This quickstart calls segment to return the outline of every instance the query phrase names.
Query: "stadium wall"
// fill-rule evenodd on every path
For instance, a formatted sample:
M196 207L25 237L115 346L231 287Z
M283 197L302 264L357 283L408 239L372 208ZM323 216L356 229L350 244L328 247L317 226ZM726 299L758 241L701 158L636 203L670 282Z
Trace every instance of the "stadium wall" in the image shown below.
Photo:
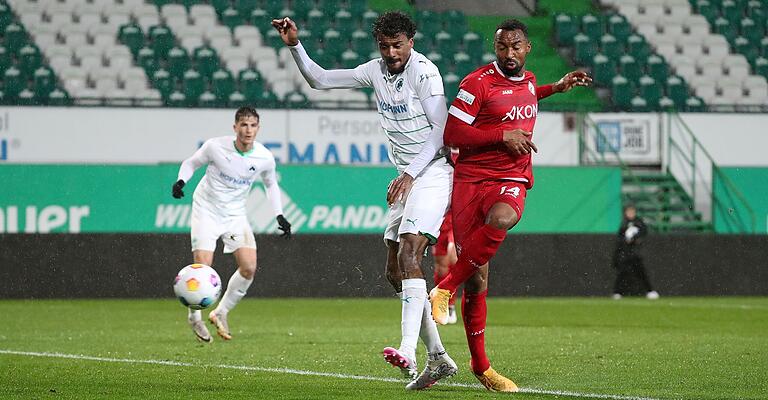
M188 234L5 234L0 236L0 297L5 298L128 298L172 297L172 283L176 272L190 260ZM392 290L383 275L385 250L380 235L318 235L306 234L289 241L273 235L260 235L257 239L259 247L259 270L249 297L392 297ZM510 235L491 264L490 293L494 296L606 296L610 294L614 275L611 264L615 235L531 235ZM648 237L643 250L650 277L657 290L664 296L768 295L768 269L763 267L768 251L768 236L657 235ZM233 258L218 252L214 266L226 281L234 269ZM431 258L427 257L424 263L430 271Z

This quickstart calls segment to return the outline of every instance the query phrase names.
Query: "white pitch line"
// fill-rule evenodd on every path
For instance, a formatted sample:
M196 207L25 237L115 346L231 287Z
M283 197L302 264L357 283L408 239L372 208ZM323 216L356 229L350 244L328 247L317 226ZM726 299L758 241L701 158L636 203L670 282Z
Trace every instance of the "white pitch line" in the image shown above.
M187 362L164 360L148 360L104 357L59 353L21 351L0 349L0 354L19 355L23 356L57 358L114 363L143 364L184 367L209 368L217 368L250 371L279 373L297 375L327 377L342 379L400 383L406 382L401 379L345 374L310 371L285 368L272 368L252 366L244 366L220 364L195 364ZM520 388L521 393L541 394L592 399L623 400L661 400L656 398L637 396L584 393L568 391L539 389L535 388ZM480 384L470 384L446 382L439 385L444 386L484 389Z

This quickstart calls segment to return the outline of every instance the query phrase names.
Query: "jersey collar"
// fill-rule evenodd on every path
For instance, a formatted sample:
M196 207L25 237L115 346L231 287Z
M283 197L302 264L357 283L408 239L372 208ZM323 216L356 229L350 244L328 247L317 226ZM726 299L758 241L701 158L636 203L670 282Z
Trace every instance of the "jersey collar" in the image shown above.
M255 150L255 146L254 146L249 150L245 152L240 151L237 147L236 144L236 139L235 141L234 139L232 143L234 148L239 155L244 156L250 155Z
M511 81L522 81L525 77L525 73L520 77L507 77L502 71L498 65L497 61L493 61L493 64L498 73L502 75L499 76L502 76Z

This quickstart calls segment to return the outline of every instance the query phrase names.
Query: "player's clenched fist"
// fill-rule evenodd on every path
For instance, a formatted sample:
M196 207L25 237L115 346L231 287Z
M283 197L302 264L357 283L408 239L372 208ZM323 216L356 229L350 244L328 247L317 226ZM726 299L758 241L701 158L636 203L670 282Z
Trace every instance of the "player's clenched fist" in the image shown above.
M528 154L538 151L536 146L531 140L532 133L521 129L516 129L512 130L503 130L503 142L512 154L520 156Z
M185 182L180 179L172 185L172 196L177 199L184 197L183 187L185 186Z
M286 45L290 46L294 46L298 44L298 30L297 26L294 21L287 17L280 19L273 19L271 23L274 28L280 33L281 38Z

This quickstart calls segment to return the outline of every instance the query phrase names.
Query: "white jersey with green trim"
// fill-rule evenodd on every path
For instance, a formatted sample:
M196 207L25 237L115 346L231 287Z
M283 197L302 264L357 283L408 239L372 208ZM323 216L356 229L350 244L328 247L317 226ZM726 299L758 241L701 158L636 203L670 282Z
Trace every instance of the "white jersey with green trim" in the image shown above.
M437 67L421 53L411 49L411 55L402 73L392 74L387 71L386 64L380 57L358 66L354 69L355 79L364 86L374 87L381 127L389 142L389 157L401 174L406 169L420 151L431 132L432 128L421 101L433 96L444 96L444 91L442 79ZM436 160L444 155L442 151L435 156Z
M275 169L276 163L273 155L262 143L254 142L253 149L247 152L240 152L235 146L235 136L224 136L206 140L202 146L189 158L182 163L178 177L186 182L190 179L195 169L207 164L206 172L194 191L193 200L195 206L200 206L222 217L241 216L246 215L246 203L252 184L259 180L263 181L268 194L272 194L272 204L276 214L282 214L279 191Z

